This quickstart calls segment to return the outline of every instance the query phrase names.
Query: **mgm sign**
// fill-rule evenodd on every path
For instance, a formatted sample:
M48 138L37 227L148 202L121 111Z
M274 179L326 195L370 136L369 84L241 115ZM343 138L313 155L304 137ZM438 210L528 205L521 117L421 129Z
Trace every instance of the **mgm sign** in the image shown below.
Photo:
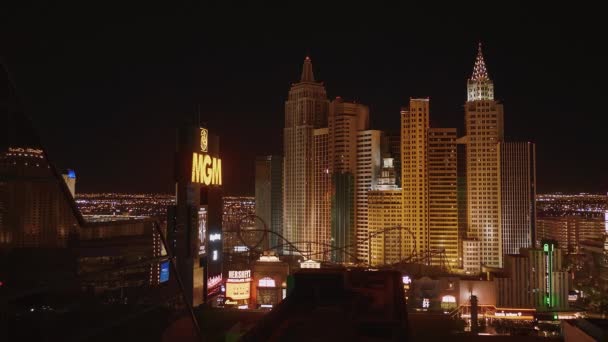
M209 186L210 185L222 185L222 167L220 158L211 156L208 152L209 142L209 137L208 130L204 128L200 128L200 152L193 152L192 163L191 182Z

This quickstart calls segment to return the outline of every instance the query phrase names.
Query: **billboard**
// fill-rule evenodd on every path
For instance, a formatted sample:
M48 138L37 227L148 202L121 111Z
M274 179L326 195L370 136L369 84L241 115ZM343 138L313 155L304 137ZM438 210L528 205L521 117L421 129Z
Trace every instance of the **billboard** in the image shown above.
M250 281L251 275L251 270L240 270L236 271L232 270L228 272L228 281L235 282L239 282Z
M206 254L206 248L207 226L207 206L200 206L198 213L198 243L199 247L198 251L198 255L201 256Z
M192 157L191 182L207 186L213 185L222 186L222 166L221 159L216 155L212 155L214 154L210 148L210 138L208 130L204 128L200 128L200 138L199 142L200 150L199 152L193 152Z
M160 264L160 270L159 279L160 283L163 283L168 281L169 280L170 270L170 261L168 260L164 261Z
M226 297L235 300L250 299L250 282L244 282L236 283L226 282Z
M250 298L251 277L251 270L232 270L228 272L228 278L226 282L226 297L235 300L241 300Z

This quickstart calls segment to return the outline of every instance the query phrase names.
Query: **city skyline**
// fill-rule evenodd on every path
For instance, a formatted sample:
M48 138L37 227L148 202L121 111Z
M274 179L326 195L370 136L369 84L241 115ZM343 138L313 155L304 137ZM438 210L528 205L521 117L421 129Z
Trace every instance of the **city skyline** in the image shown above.
M336 15L328 4L297 3L278 10L257 2L241 6L206 4L123 7L12 4L0 30L0 113L0 294L6 302L0 310L7 335L27 340L183 340L302 340L483 340L495 338L523 341L561 338L566 342L608 334L608 170L604 129L599 118L603 106L599 24L595 12L576 6L565 7L508 3L387 6L379 3L341 6Z
M599 87L592 86L597 79L588 75L598 55L593 44L595 31L584 25L562 26L547 13L531 21L534 13L517 13L516 8L508 8L494 19L497 25L480 28L470 28L451 19L445 24L454 29L447 32L440 27L413 30L409 34L395 24L384 23L370 30L337 28L335 23L307 32L294 28L294 39L286 42L283 34L263 25L254 27L247 33L240 31L248 21L213 37L204 31L217 23L217 18L201 24L196 19L197 10L189 16L181 8L163 18L176 27L155 27L154 15L141 15L119 24L98 24L95 17L87 24L78 18L72 19L82 25L81 33L66 34L61 25L43 33L40 27L27 27L28 20L18 23L28 12L23 8L9 21L11 38L6 40L7 49L1 53L28 114L36 124L51 157L58 166L75 169L79 176L79 188L86 192L116 191L172 193L171 168L161 166L172 162L176 120L197 116L197 106L203 122L222 137L222 151L225 167L225 193L253 195L254 191L254 162L255 156L282 153L283 104L290 83L298 81L303 57L310 55L316 78L324 83L331 101L338 95L370 106L371 128L389 131L399 128L399 108L407 104L410 97L431 97L433 121L442 127L457 127L462 136L463 88L470 73L478 41L483 42L488 65L500 100L508 105L504 129L536 142L538 152L538 192L606 192L608 183L603 176L607 161L602 158L601 126L588 124L599 107ZM423 10L415 22L429 20L429 25L448 16L440 13L433 17ZM509 31L499 28L511 14L518 24ZM100 165L104 162L125 177L110 177ZM41 23L52 19L37 13ZM237 43L225 49L224 42L229 40ZM583 120L570 120L571 114ZM134 152L142 158L130 158ZM546 35L553 28L556 35Z

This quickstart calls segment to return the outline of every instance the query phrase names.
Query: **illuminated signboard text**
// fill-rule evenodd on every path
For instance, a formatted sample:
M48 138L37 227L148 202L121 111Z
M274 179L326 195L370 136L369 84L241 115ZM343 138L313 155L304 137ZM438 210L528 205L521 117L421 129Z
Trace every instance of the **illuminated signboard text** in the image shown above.
M241 271L229 271L229 274L228 278L231 279L246 279L251 277L251 271L249 270L243 270Z
M40 154L44 153L42 149L26 148L17 148L9 147L8 150L8 152L17 153L25 153Z
M198 183L206 185L222 185L221 164L221 159L211 156L207 154L200 154L195 152L193 153L192 170L192 174L191 181L194 183Z
M522 316L522 313L520 312L507 312L501 311L503 312L495 312L495 316L500 317L518 317Z
M235 300L250 299L250 282L246 282L242 283L226 283L226 297L233 299L231 300Z
M210 277L208 279L207 286L209 289L215 287L222 284L222 276L220 275L216 275L218 276Z

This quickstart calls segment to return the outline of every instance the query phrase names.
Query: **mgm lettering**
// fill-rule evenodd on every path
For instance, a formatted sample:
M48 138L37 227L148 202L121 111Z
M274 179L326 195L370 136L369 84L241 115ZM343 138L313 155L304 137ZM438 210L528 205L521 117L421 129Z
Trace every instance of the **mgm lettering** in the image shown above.
M206 185L222 185L221 164L221 159L211 156L207 154L200 154L195 152L193 153L192 168L192 174L191 181L194 183L198 183Z

